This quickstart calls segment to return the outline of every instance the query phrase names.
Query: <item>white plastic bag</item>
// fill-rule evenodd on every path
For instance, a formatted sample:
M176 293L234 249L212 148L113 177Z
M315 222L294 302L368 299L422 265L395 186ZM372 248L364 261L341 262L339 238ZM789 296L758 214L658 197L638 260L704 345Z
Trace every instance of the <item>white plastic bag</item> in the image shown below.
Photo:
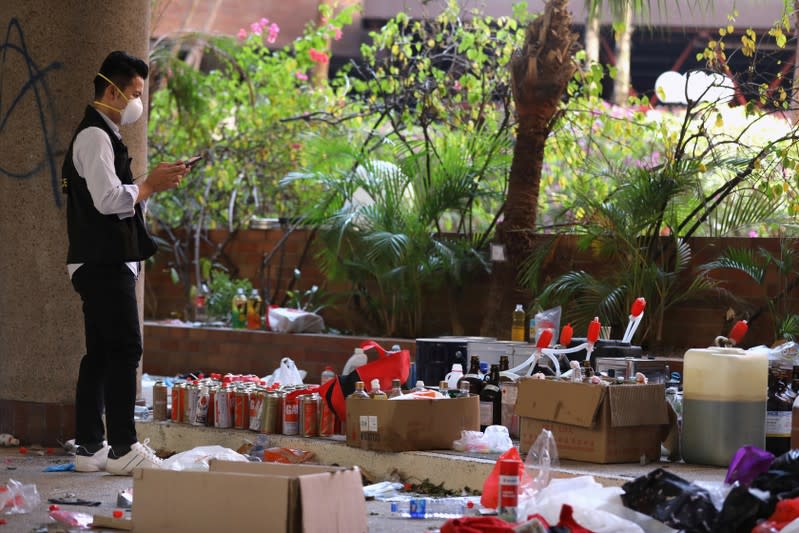
M184 452L179 453L163 461L163 468L168 470L183 471L209 471L209 461L213 459L240 462L248 462L247 457L232 450L218 445L200 446Z
M457 451L477 453L502 453L511 448L513 444L506 427L497 425L487 426L485 432L463 430L461 434L461 438L453 442L453 449Z
M293 360L285 356L281 361L280 365L267 380L267 386L272 386L275 382L285 387L285 386L302 385L303 383L303 379L302 375L296 366Z
M321 316L310 312L297 309L293 309L277 307L271 307L268 312L269 326L273 331L283 333L320 333L324 328L324 322Z

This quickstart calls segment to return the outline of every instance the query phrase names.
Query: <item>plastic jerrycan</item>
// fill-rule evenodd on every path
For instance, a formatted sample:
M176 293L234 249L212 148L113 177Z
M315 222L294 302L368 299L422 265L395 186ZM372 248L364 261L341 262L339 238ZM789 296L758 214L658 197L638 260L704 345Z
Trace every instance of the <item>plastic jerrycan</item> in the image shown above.
M686 463L692 463L727 467L735 452L745 444L765 448L765 429L767 394L768 358L766 349L755 349L746 351L736 348L711 347L706 349L690 349L685 353L683 365L684 380L683 387L683 415L681 445L681 453Z
M445 375L444 381L447 381L449 390L457 391L459 387L458 388L458 383L463 376L463 369L461 364L456 363L452 365L452 371Z

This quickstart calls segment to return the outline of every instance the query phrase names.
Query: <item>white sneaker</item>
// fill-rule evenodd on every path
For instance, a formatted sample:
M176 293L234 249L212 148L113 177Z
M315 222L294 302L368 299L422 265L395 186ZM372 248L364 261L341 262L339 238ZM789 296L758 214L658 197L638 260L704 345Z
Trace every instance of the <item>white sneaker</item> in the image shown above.
M81 446L77 446L75 458L75 472L96 472L105 470L106 466L108 453L110 448L105 441L103 447L92 455L81 455L81 452L86 453L86 449Z
M131 475L134 468L149 468L158 469L162 468L163 460L157 457L154 452L148 445L150 439L146 439L143 443L137 442L131 445L131 450L123 456L118 458L109 457L107 461L106 468L106 472L116 475Z

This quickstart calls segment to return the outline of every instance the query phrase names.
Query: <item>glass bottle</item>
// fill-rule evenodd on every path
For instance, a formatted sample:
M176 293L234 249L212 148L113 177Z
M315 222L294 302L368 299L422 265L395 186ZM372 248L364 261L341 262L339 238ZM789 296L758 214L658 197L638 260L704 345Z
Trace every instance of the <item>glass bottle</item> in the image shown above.
M246 325L247 329L256 330L261 329L262 325L261 321L262 299L257 289L253 289L247 299L246 312Z
M509 370L509 357L506 355L502 355L504 356L500 356L499 367L499 371L501 372Z
M778 456L790 450L790 443L792 431L791 417L793 405L785 395L785 384L780 378L780 370L772 367L769 371L766 422L766 450Z
M387 395L380 388L380 383L378 379L373 379L371 382L371 389L369 392L369 398L376 400L383 400L387 399Z
M439 392L445 397L449 397L449 391L448 382L444 380L441 380L439 384Z
M247 298L243 288L238 288L236 293L232 299L231 308L231 324L234 329L241 329L245 327L246 323L246 318Z
M479 376L482 374L480 370L480 360L479 356L473 355L470 360L470 365L469 369L468 374Z
M355 384L355 391L348 398L361 399L370 399L369 395L365 392L365 385L363 381L357 381Z
M396 397L402 396L403 394L401 388L401 383L400 379L392 379L392 387L388 395L389 399Z
M493 364L489 375L487 376L485 384L480 393L480 421L481 431L484 431L487 426L501 424L501 390L499 384L499 365Z
M525 338L525 321L526 315L522 304L517 304L515 309L512 314L512 321L511 340L513 341L524 342Z

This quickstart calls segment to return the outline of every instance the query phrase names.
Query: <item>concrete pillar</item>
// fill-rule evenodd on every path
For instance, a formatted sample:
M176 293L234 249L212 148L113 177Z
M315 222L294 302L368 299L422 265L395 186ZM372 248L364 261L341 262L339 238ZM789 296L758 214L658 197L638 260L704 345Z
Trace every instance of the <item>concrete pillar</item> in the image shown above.
M92 78L107 54L117 48L141 57L148 57L150 0L115 2L95 0L8 0L0 2L0 175L0 373L0 432L10 432L29 443L49 443L74 437L74 393L79 361L85 351L80 299L71 286L65 267L67 245L66 212L60 190L61 164L75 128L93 96ZM123 129L123 136L132 156L134 176L146 171L146 120Z

